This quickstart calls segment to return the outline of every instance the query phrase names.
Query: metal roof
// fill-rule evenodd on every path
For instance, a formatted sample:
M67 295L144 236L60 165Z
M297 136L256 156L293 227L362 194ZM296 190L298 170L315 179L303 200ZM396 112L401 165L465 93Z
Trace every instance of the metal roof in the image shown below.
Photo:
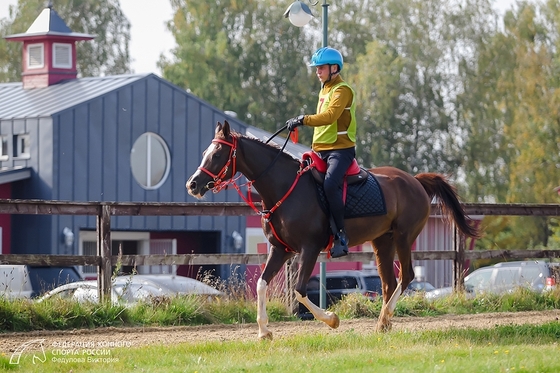
M89 77L64 81L44 88L24 89L22 83L0 83L0 119L18 119L40 117L48 117L70 108L98 97L104 94L152 75L159 79L156 74L134 74L132 75L121 75L102 77ZM311 149L301 144L294 144L290 140L286 146L285 151L297 159L301 159L303 153ZM260 139L265 142L273 135L267 131L242 123L246 128L246 134ZM269 142L282 147L286 137L277 137Z
M66 24L52 7L52 3L48 3L50 4L44 9L25 33L9 35L4 38L9 39L28 39L34 36L49 35L53 35L76 38L77 39L90 39L94 38L94 35L79 33L74 33Z
M0 119L11 119L41 117L48 117L67 109L134 82L154 74L132 74L101 77L89 77L64 81L44 88L23 89L23 83L0 83Z
M4 184L26 179L31 177L32 168L28 167L17 167L15 168L4 168L0 169L0 184Z

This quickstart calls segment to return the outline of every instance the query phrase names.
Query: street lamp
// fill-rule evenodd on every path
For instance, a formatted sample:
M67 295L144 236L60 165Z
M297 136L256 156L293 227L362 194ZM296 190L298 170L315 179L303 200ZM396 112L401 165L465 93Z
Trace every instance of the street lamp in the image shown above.
M304 3L300 1L294 1L288 8L284 14L284 17L289 19L292 24L298 27L302 27L308 23L314 17L309 7ZM323 39L322 42L322 47L326 47L328 44L328 8L329 4L327 4L326 0L323 0L322 7L322 26L323 30L322 35ZM317 5L319 1L318 0L310 5L314 5L313 6Z
M302 27L308 23L313 17L310 9L307 5L300 1L296 1L290 5L284 14L284 17L289 19L292 24L298 27ZM319 267L320 271L319 275L320 281L319 306L324 309L326 308L326 262L321 262ZM326 0L323 0L322 7L322 47L328 47L328 8L329 4L327 4ZM318 0L310 4L314 6L318 4L319 0Z
M292 24L298 27L302 27L308 23L313 18L313 14L308 6L300 1L296 1L290 5L284 14L284 17L289 19Z

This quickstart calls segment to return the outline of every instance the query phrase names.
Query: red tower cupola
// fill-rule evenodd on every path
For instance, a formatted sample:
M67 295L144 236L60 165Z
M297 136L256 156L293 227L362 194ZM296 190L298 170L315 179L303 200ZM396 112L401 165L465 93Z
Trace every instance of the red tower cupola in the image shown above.
M51 1L48 6L44 9L25 33L9 35L4 38L10 41L23 42L22 80L24 89L46 87L64 80L77 78L76 55L76 41L94 39L93 35L72 32L53 8Z

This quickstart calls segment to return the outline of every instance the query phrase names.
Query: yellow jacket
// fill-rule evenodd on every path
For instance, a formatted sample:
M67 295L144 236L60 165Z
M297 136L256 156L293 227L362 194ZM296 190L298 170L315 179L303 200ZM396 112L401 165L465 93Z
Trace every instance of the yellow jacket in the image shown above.
M303 122L306 125L313 127L316 132L321 129L317 127L332 125L337 125L337 132L345 132L349 131L349 133L339 134L334 142L330 143L318 142L316 135L311 148L315 151L319 151L350 148L355 146L355 122L350 129L352 122L356 120L352 116L355 106L353 104L354 98L354 94L351 88L345 84L336 88L336 89L330 96L330 100L326 108L322 107L322 99L328 96L332 89L345 81L339 75L324 85L319 95L320 99L317 108L317 114L311 115L306 115Z

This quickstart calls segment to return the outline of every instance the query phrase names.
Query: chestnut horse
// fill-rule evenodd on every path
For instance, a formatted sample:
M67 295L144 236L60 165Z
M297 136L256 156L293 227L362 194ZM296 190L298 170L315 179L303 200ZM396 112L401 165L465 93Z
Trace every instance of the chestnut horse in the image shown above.
M297 300L306 306L317 320L321 320L333 329L339 327L339 317L332 312L326 311L309 301L306 292L306 286L320 252L326 248L330 238L329 219L318 202L314 178L301 161L275 147L232 131L227 120L223 125L218 123L213 140L205 151L199 167L185 184L189 194L200 199L210 190L216 193L231 183L240 192L235 176L238 171L249 180L246 185L250 191L252 185L261 196L263 209L260 213L264 233L270 243L270 250L265 267L257 283L258 306L257 311L258 337L262 339L272 339L272 332L267 328L268 320L266 309L267 286L288 259L299 253L299 268L295 290ZM411 258L411 246L426 223L430 213L432 199L436 196L445 217L454 223L463 234L472 237L479 237L478 231L470 223L454 189L441 174L423 173L413 176L394 167L380 167L369 170L378 180L385 199L387 214L347 219L345 225L350 247L369 241L373 244L379 274L382 281L383 303L377 325L378 332L391 329L391 319L398 299L408 285L415 278ZM396 252L401 266L398 283L393 268ZM253 206L252 201L245 199Z

